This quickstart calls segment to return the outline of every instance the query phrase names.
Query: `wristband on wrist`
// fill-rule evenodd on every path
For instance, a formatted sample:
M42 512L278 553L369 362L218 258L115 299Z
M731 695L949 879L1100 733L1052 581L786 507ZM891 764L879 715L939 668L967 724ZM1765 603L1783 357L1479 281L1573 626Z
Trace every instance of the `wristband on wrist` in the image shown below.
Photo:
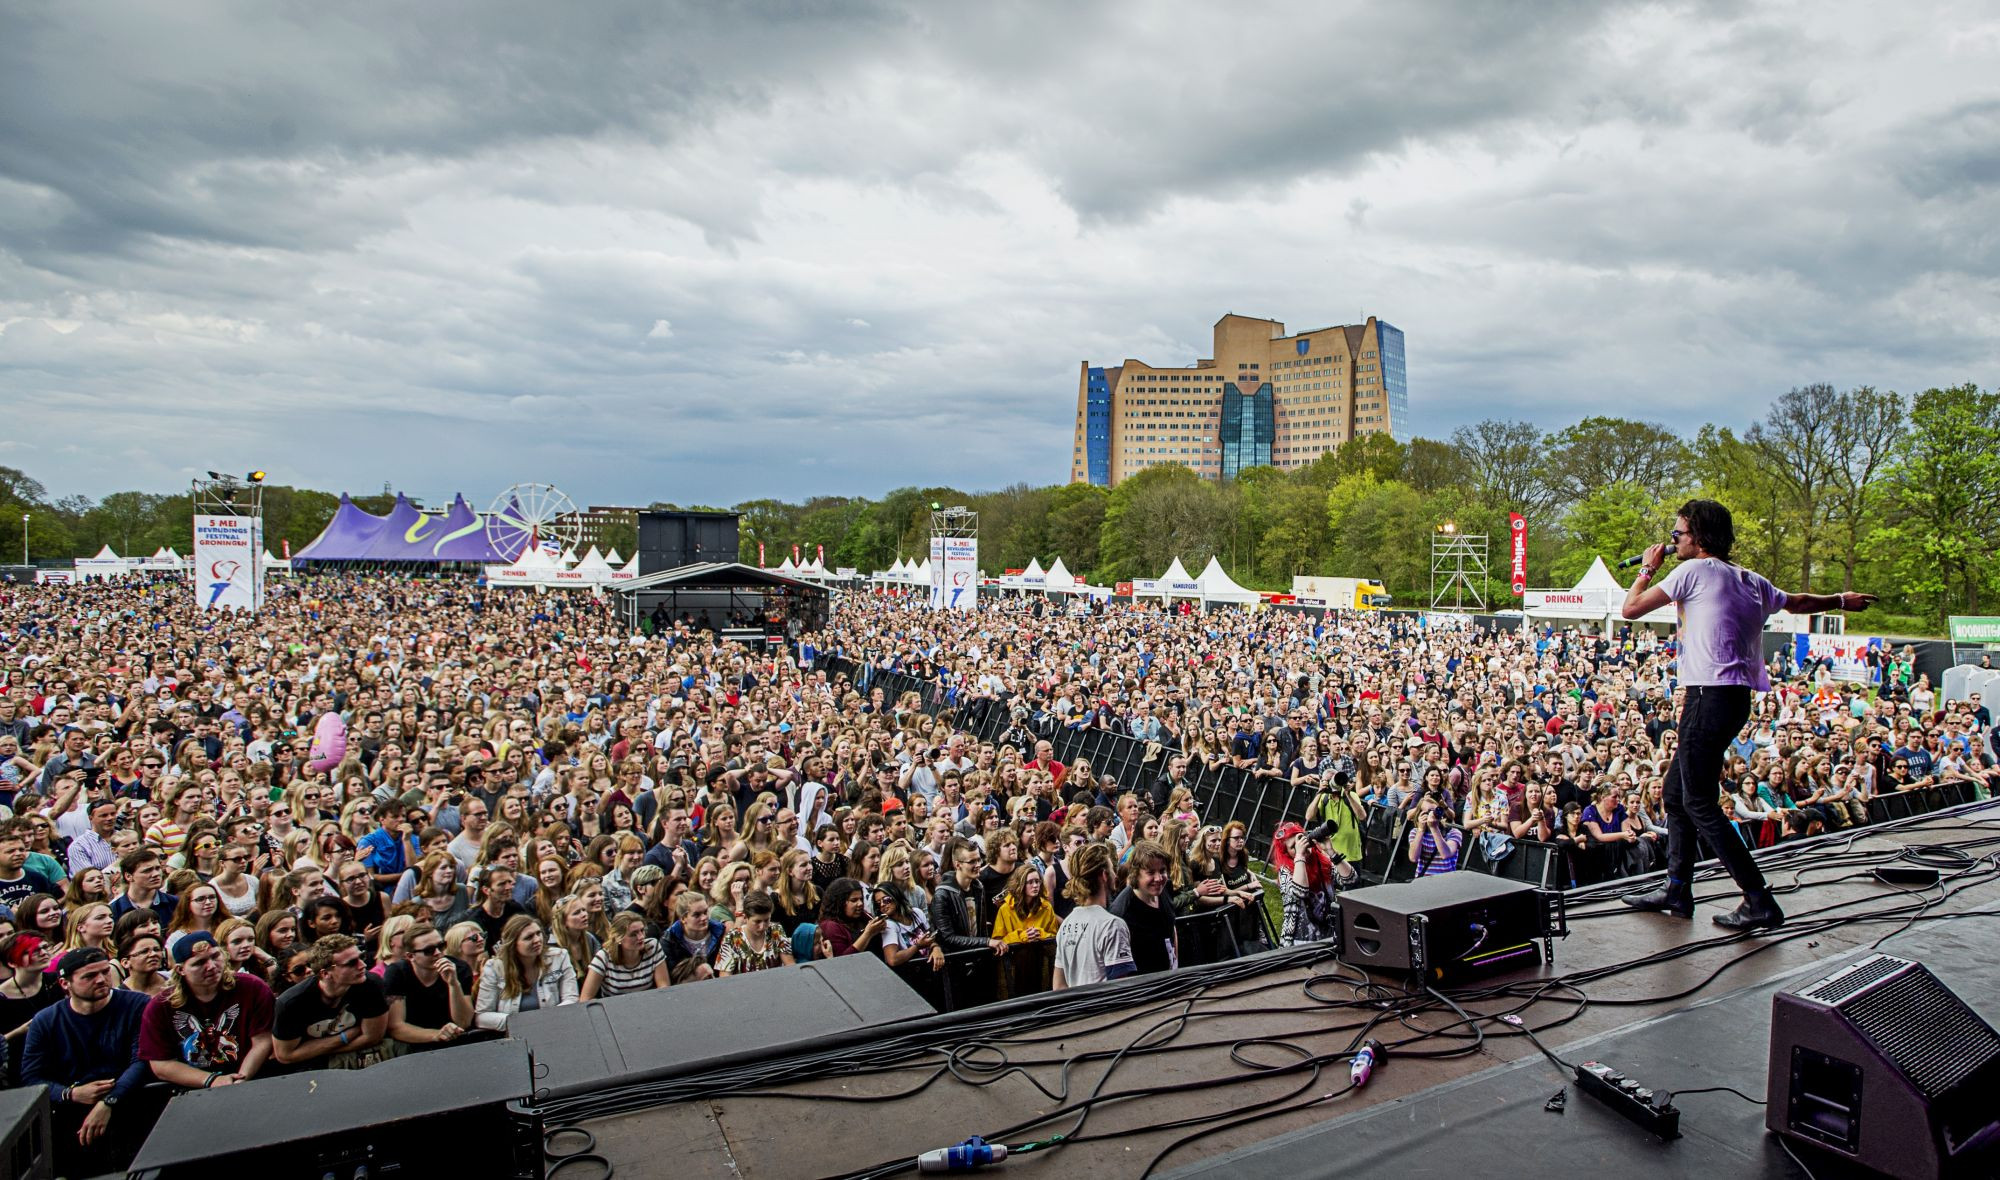
M220 1074L216 1073L210 1073L203 1084L203 1089L212 1088Z

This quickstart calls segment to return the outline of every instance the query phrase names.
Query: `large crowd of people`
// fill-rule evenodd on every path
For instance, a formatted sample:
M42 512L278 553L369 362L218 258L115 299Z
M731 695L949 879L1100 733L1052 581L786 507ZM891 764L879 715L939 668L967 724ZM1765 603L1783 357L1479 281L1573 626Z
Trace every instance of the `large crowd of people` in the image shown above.
M1663 863L1662 777L1676 749L1672 637L1489 630L1401 613L1334 614L1005 598L971 613L931 612L910 598L841 593L827 625L786 648L744 648L683 624L632 636L601 600L485 587L465 578L339 574L280 580L257 615L203 613L178 581L0 587L0 1063L8 1084L47 1087L66 1164L86 1175L129 1159L145 1120L120 1114L165 1091L239 1084L287 1071L357 1067L506 1032L514 1014L868 953L944 1009L1326 937L1336 892L1352 882L1371 808L1407 815L1408 858L1422 874L1452 871L1477 847L1490 863L1524 840L1560 845L1575 881L1646 872ZM1857 684L1785 666L1732 747L1720 791L1743 839L1761 844L1866 822L1870 797L1954 777L1993 786L1996 730L1981 700L1945 702L1902 652ZM1190 772L1226 764L1287 785L1292 819L1263 847L1231 816L1205 815ZM1055 757L1050 736L1095 728L1134 737L1154 755L1130 781ZM342 718L346 753L330 765L314 743L329 712ZM1010 724L983 740L963 719L1001 715Z

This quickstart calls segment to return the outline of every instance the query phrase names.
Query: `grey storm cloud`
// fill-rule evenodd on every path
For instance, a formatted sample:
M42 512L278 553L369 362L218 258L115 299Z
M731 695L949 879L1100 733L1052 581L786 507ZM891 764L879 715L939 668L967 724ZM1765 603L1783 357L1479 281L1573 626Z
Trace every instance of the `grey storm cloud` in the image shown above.
M976 489L1065 477L1078 361L1183 363L1206 351L1208 324L1231 309L1313 327L1376 313L1408 332L1415 431L1436 436L1486 415L1562 424L1588 412L1637 412L1681 426L1745 422L1785 387L1814 380L1908 389L1969 379L1991 384L2000 325L2000 21L1981 4L1935 0L1888 22L1859 2L1793 8L1737 3L997 3L251 4L120 2L0 8L0 396L16 427L6 457L61 493L171 487L195 470L257 466L309 486L482 496L514 480L554 479L582 501L721 501L940 483Z

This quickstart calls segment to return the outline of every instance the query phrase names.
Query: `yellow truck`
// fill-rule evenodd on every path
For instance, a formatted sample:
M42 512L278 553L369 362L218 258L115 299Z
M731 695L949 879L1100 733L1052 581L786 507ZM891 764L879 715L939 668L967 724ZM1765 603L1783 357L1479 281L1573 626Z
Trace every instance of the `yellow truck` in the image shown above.
M1292 583L1292 593L1299 605L1318 606L1349 610L1377 610L1391 605L1391 597L1382 583L1371 579L1348 577L1294 576Z

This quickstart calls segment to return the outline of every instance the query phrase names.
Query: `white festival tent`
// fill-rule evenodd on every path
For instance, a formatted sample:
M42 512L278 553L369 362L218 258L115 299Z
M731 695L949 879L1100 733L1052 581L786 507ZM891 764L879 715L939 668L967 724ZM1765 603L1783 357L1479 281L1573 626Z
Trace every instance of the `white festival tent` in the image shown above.
M1080 585L1069 571L1059 555L1049 567L1045 575L1044 589L1052 593L1080 593Z
M570 572L581 576L580 580L586 584L601 585L610 583L613 569L594 544Z
M1246 605L1261 602L1260 596L1256 592L1247 590L1233 581L1222 568L1216 557L1212 557L1197 580L1201 590L1200 596L1204 604L1215 603Z
M1612 574L1602 557L1598 555L1574 587L1567 589L1528 590L1524 597L1524 609L1528 618L1538 620L1563 620L1600 622L1611 629L1622 623L1621 612L1627 591ZM1676 610L1669 603L1633 621L1656 624L1674 624L1677 620Z
M624 560L618 553L615 546L606 553L604 558L607 563L613 567L619 567L624 564Z
M77 559L73 565L78 577L86 580L119 577L140 565L140 560L120 557L106 543L94 557Z
M1201 584L1188 573L1180 559L1176 557L1168 569L1156 581L1152 594L1164 599L1181 598L1201 598Z
M262 554L261 563L263 570L267 573L275 573L288 575L293 572L290 562L274 555L266 548Z
M558 560L561 567L567 569L577 564L579 557L574 548L570 547L563 550Z
M631 558L612 572L610 581L617 582L636 580L640 575L638 555L635 553ZM615 559L607 559L608 564L616 564Z
M492 586L524 586L544 587L556 585L556 574L563 572L552 556L538 546L527 546L517 560L509 565L483 567L488 584Z

